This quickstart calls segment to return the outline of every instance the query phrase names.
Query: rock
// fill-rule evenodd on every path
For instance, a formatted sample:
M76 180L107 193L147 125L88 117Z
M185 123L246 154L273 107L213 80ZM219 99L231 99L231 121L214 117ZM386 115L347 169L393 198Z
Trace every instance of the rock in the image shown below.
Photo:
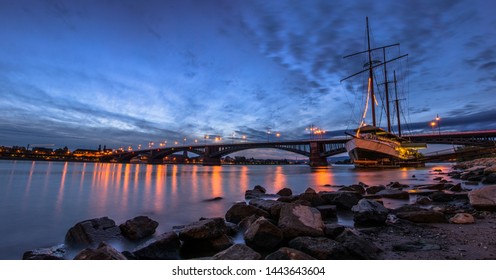
M321 205L316 207L315 207L321 214L321 218L324 220L333 220L337 219L337 207L334 205Z
M319 194L316 193L313 189L309 188L303 193L298 196L298 199L301 200L307 201L309 202L311 206L315 207L316 206L323 205L324 203L323 199L321 198Z
M205 199L202 201L207 202L218 201L223 199L223 197L215 197L213 198Z
M364 238L351 229L345 229L336 239L336 241L340 242L348 251L353 258L354 259L361 259L368 260L377 259L378 255L381 251L374 243Z
M215 260L257 260L261 259L261 255L249 247L243 244L235 244L225 250L220 252L213 256L214 261Z
M361 199L358 204L352 207L352 210L354 214L354 218L355 225L360 226L374 226L381 225L385 224L389 211L381 204L375 201L366 199Z
M339 192L321 192L319 193L325 204L329 204L338 206L340 208L349 210L350 209L355 205L357 204L360 199L362 199L362 195L359 194L355 192L344 192L346 191L341 192L337 191Z
M152 235L155 233L155 230L158 226L158 222L155 221L146 216L139 216L127 221L119 226L123 236L131 240L139 240Z
M399 212L395 215L399 218L418 223L442 223L446 222L446 220L443 213L441 212L430 210L422 209L424 210L417 211L403 212Z
M290 239L299 236L323 236L324 234L323 230L324 226L322 221L320 212L317 209L306 206L295 204L287 204L282 207L278 223L279 228L282 230L283 234L286 239Z
M253 190L256 191L258 191L265 194L266 193L266 189L263 187L259 185L256 185Z
M365 192L365 188L361 185L353 185L349 186L346 186L338 190L341 191L349 191L358 193L363 195Z
M423 251L440 250L441 246L437 244L427 243L426 243L422 241L415 241L411 242L407 242L399 244L393 245L393 250L398 251L407 251L412 252L419 251Z
M257 199L253 199L249 201L249 205L251 205L263 210L270 214L270 216L276 219L278 219L281 207L286 203L274 200Z
M280 190L277 193L278 195L283 196L291 196L292 194L292 190L289 188L284 188Z
M451 194L445 193L441 191L437 191L439 192L435 192L430 195L429 196L430 199L435 202L448 202L454 200L455 197Z
M334 240L328 238L322 237L313 237L304 236L300 237L293 238L289 243L289 247L290 247L303 252L317 259L322 260L328 260L333 259L338 260L349 259L350 255L347 249L340 243Z
M492 173L490 174L489 174L482 179L481 183L484 184L496 184L496 173Z
M423 197L416 198L418 199L416 200L415 204L422 205L428 205L432 203L432 200L428 197L423 196Z
M148 241L137 248L132 252L134 256L139 259L146 260L172 260L179 259L178 251L180 247L180 241L178 235L174 232L169 232L160 235Z
M36 249L31 251L26 251L23 255L22 259L25 260L63 260L67 251L64 244L59 244L61 245L53 246L54 247Z
M445 185L444 183L441 183L437 184L433 184L418 186L417 189L421 189L436 190L442 190L446 189Z
M382 185L378 185L380 186L372 186L366 189L366 193L372 195L377 193L378 192L386 189L386 187Z
M93 245L94 246L102 242L121 238L121 232L120 227L116 226L115 222L107 217L86 220L78 223L71 228L70 228L65 237L65 242L68 246L77 247L85 247Z
M451 218L449 220L450 223L459 224L468 224L475 223L475 219L474 218L471 214L465 213L459 213L457 214Z
M383 198L400 199L409 199L409 193L405 191L398 190L392 189L386 189L376 193L376 195L377 195Z
M329 238L334 239L338 236L345 230L345 226L337 224L326 224L325 226L324 233L325 231L325 236Z
M209 219L201 220L185 226L184 228L179 231L179 236L180 240L185 241L195 240L214 239L219 237L224 234L228 232L227 226L222 218L213 218Z
M240 230L237 224L232 223L228 222L225 222L225 224L227 228L227 232L226 232L228 236L235 236L239 231Z
M206 257L211 256L219 252L228 248L233 245L233 241L225 234L224 234L216 238L192 240L184 241L180 249L180 253L181 257L188 259L193 258Z
M483 210L496 211L496 186L484 186L479 189L474 190L470 191L468 195L470 203L475 209L479 210Z
M407 185L402 184L398 182L391 182L385 187L392 189L400 189L409 188L409 186Z
M459 192L463 191L463 189L461 185L461 183L457 183L459 184L454 185L448 189L451 191L454 192Z
M275 248L282 242L283 238L283 234L281 230L276 226L263 217L259 217L254 223L253 222L247 230L244 235L244 239L247 245L252 248L258 251L268 251Z
M234 223L238 223L243 219L252 215L267 217L269 217L270 216L268 212L251 205L247 205L247 204L243 202L235 204L226 212L225 217L226 221Z
M252 223L253 223L260 217L256 215L252 215L250 216L245 218L241 221L238 224L238 228L242 231L246 231Z
M265 260L314 260L316 259L309 255L298 250L286 247L281 247L283 248L280 248L276 251L266 256Z
M91 248L87 248L78 253L74 258L74 260L127 260L127 258L121 253L111 246L102 241L96 249Z

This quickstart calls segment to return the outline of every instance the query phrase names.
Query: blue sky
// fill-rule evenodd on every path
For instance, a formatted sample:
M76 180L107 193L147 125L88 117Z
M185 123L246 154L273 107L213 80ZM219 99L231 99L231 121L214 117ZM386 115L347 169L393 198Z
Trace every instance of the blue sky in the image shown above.
M365 17L369 16L373 47L397 43L402 45L387 52L388 56L409 53L408 58L390 66L400 73L401 105L412 130L430 132L429 122L439 113L442 130L494 129L496 122L495 99L496 73L496 4L491 1L343 1L339 0L263 1L220 0L186 1L68 1L56 0L36 1L0 0L0 111L0 145L25 145L35 143L50 143L71 148L95 148L100 144L115 148L150 143L203 140L204 135L220 135L226 141L246 135L248 141L267 140L267 129L281 133L281 140L308 138L305 129L313 124L329 131L328 136L343 135L343 131L357 127L364 100L361 77L340 83L341 79L361 69L364 58L344 59L342 56L365 49ZM380 126L387 125L382 115Z

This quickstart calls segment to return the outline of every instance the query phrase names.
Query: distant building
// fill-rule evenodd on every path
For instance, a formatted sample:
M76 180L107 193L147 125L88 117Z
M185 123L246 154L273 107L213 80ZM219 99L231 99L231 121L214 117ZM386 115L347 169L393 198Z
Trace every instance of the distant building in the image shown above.
M33 153L42 154L51 154L53 151L54 150L50 148L40 147L33 147L32 150Z

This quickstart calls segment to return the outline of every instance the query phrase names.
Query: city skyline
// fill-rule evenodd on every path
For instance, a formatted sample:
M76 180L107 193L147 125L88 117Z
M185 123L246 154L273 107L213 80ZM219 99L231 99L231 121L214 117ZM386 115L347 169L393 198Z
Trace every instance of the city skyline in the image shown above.
M409 71L402 89L408 97L404 104L412 130L429 132L429 122L439 115L442 130L494 129L496 117L494 91L496 80L496 31L491 28L496 22L491 13L496 9L496 3L480 1L379 1L251 1L17 1L1 0L0 21L0 65L3 74L0 78L1 109L5 115L0 121L1 145L25 145L33 143L53 143L57 146L68 146L72 149L96 147L101 144L114 148L168 142L212 141L218 136L229 142L246 136L248 141L265 141L279 133L282 139L300 139L308 136L308 127L313 124L328 131L328 135L344 136L343 131L355 129L364 97L353 80L340 83L341 79L359 70L359 64L342 57L364 49L365 17L369 17L374 47L397 43L402 44L398 52L410 54L401 66Z

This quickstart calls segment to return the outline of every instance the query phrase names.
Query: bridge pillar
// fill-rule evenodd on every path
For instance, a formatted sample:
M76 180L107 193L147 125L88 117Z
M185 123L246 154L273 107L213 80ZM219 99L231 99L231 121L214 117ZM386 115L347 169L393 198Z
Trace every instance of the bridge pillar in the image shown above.
M219 147L213 146L206 146L205 149L205 153L203 157L203 165L206 166L220 166L221 164L221 162L220 157L216 157L210 156L213 154L219 151Z
M309 165L312 167L321 167L328 166L327 158L321 155L324 151L324 147L322 143L316 142L310 142L310 156Z

